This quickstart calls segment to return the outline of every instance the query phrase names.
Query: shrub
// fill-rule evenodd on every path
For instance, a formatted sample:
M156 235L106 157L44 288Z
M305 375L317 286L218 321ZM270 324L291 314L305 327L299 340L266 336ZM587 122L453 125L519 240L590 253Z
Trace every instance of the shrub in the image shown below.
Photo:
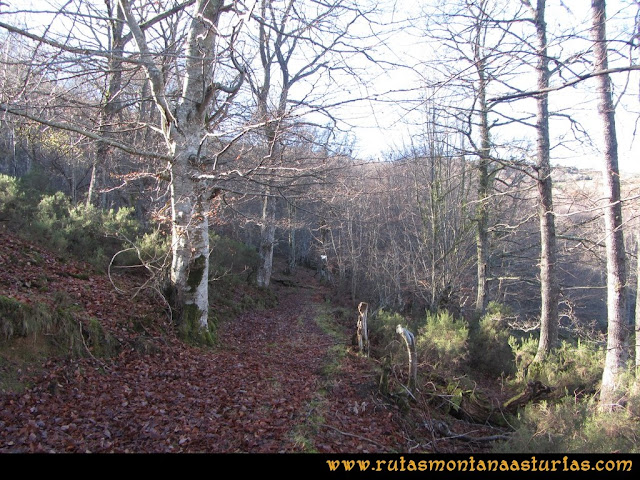
M35 215L35 221L33 227L34 233L50 247L61 252L66 252L97 266L104 266L106 259L120 249L124 240L130 238L135 238L138 228L137 223L133 217L133 208L122 208L118 210L102 210L92 206L79 205L73 206L68 198L61 191L51 195L45 195L38 204Z
M36 208L42 197L41 190L35 189L36 179L40 178L40 174L34 173L21 178L0 174L0 221L7 222L10 226L12 230L21 230L28 226L33 220L35 214Z
M406 324L405 319L400 314L379 310L376 314L371 316L368 320L369 336L370 347L372 351L379 352L375 354L373 352L371 356L378 356L382 357L386 354L392 353L397 347L399 337L396 331L397 324Z
M252 272L257 271L258 261L258 255L254 248L252 248L243 243L224 236L210 234L210 274L214 277L221 277L227 275L235 275L244 278L248 278Z
M122 208L118 210L102 210L92 206L78 205L70 209L69 222L64 231L68 244L68 251L79 258L90 259L94 255L98 260L99 264L103 264L107 256L109 257L121 248L124 240L135 238L138 229L137 223L133 217L134 208Z
M513 352L509 343L510 331L507 319L513 315L509 307L491 301L484 316L478 322L477 328L471 331L470 353L472 367L482 372L493 376L497 376L513 374L516 370Z
M37 205L35 216L32 228L38 241L44 242L51 248L60 252L66 250L68 244L65 231L69 224L70 210L71 206L67 197L61 192L54 193L56 194L44 196Z
M21 190L17 179L0 173L0 221L5 221L13 224L19 221L22 216L22 205L24 201L24 196Z
M454 318L452 314L445 310L434 313L427 313L425 323L418 331L416 342L417 352L420 363L425 362L437 368L441 366L457 368L468 358L468 339L469 331L465 322Z
M133 266L146 265L152 268L160 270L164 270L169 263L170 251L170 238L160 230L153 230L155 231L145 233L132 241L125 241L121 250L113 260L115 265L122 266Z
M510 440L496 447L497 452L516 453L534 452L539 453L611 453L615 452L636 453L640 451L640 442L636 433L639 426L638 418L631 415L628 410L620 410L612 412L601 412L598 408L598 400L595 395L578 402L572 396L566 396L557 404L542 403L528 405L518 417L515 431Z
M605 353L604 349L593 343L578 340L574 342L562 341L559 347L552 351L542 362L533 362L537 349L538 341L535 337L520 341L512 338L510 344L517 360L517 372L514 380L523 383L534 379L554 388L557 392L556 396L593 394L596 390L602 377Z

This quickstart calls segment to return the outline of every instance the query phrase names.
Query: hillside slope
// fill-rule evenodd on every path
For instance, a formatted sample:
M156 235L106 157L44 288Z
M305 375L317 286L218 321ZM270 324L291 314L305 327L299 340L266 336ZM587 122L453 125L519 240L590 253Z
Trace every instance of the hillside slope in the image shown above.
M424 408L401 412L399 406L379 394L376 362L357 355L349 344L350 318L339 323L337 311L326 301L327 289L308 270L300 269L293 278L272 284L279 302L275 307L248 311L234 319L219 319L217 346L207 350L186 345L174 336L162 299L150 290L137 290L145 278L129 275L109 276L91 271L86 265L61 259L9 233L0 231L0 295L41 309L67 312L68 329L78 328L82 357L69 359L43 356L42 335L26 335L9 342L2 338L0 350L0 452L119 452L152 453L181 452L227 453L232 452L265 453L317 452L328 453L481 451L486 445L441 438L424 427L432 417ZM111 355L99 356L101 346L88 336L97 322L112 346ZM482 429L449 419L451 430L470 431L482 436ZM24 350L31 351L30 360L25 362Z

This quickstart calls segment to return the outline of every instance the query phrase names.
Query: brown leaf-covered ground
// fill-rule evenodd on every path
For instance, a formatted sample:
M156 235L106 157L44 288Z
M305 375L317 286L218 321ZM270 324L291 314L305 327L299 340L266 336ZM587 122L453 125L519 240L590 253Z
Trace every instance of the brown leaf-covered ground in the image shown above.
M46 303L57 309L61 299L76 310L78 323L94 317L116 339L118 355L108 358L93 355L89 344L84 358L69 360L51 358L26 364L17 361L11 352L39 342L30 336L1 349L0 376L14 376L26 389L0 392L0 452L72 452L158 453L177 452L220 453L242 452L257 453L361 453L481 451L484 446L436 438L423 427L431 417L424 409L408 413L379 393L375 362L358 355L350 345L349 319L332 318L334 311L327 301L328 289L315 278L312 271L301 269L286 282L272 283L278 300L276 307L250 310L236 318L219 318L218 345L207 350L186 345L175 337L163 300L151 290L136 290L145 280L139 275L100 275L84 264L64 260L16 236L0 231L0 294L27 303ZM331 333L317 324L318 315L330 320L340 334ZM452 419L451 430L457 429Z

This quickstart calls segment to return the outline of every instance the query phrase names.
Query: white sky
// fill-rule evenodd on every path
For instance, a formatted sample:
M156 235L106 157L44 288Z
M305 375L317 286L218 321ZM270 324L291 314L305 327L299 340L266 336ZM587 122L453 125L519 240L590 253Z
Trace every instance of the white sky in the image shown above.
M357 140L355 153L364 158L380 158L391 149L399 149L410 142L412 127L408 121L422 121L420 107L419 96L423 92L416 88L423 79L421 75L429 75L429 71L413 71L399 65L410 65L430 56L438 56L438 45L428 44L415 36L417 30L404 29L394 34L381 57L386 61L397 63L397 67L387 66L377 72L371 71L377 78L367 87L352 85L348 88L359 88L362 96L396 90L395 94L380 97L384 102L370 102L349 107L346 117ZM598 144L600 140L600 122L595 102L587 100L594 87L594 80L582 83L578 88L571 88L550 94L551 109L569 113L579 120L595 144L572 142L565 148L554 149L552 154L554 163L590 168L599 168ZM627 92L619 104L616 112L620 167L622 171L640 172L640 141L635 138L640 116L640 72L634 72L628 79ZM591 22L588 1L564 0L548 0L547 19L549 29L583 25L586 30ZM419 21L424 25L424 20L419 13L419 7L435 0L422 0L418 2L396 2L388 0L390 4L397 3L402 6L387 17L388 29L393 31L395 23L412 16L418 20L410 23L421 28ZM633 0L608 0L607 11L610 20L609 37L613 36L619 27L615 22L616 18L633 16L637 9ZM552 134L558 142L570 136L568 121L561 120L552 122ZM511 132L503 131L497 132L501 137L534 135L521 127ZM613 78L617 85L617 92L621 92L628 77L624 74L617 74ZM21 0L25 3L11 1L10 4L27 6L29 1L39 6L46 4L45 0ZM530 101L523 101L513 105L523 111L534 104ZM335 90L348 87L336 85ZM414 112L407 112L407 108L415 108ZM561 82L556 78L551 81L557 84ZM628 20L624 26L630 29Z
M583 125L595 145L589 145L587 141L581 143L573 142L566 148L558 148L553 151L553 160L555 164L574 165L583 168L599 168L600 158L597 151L600 140L600 121L597 111L597 103L588 100L595 87L595 80L590 80L575 88L569 88L550 94L551 110L569 113ZM381 153L408 143L412 128L404 122L408 117L402 111L392 106L376 104L372 109L360 114L359 127L353 131L357 138L357 153L364 157L379 158ZM626 88L626 93L618 105L616 112L620 170L630 172L640 172L640 139L635 139L640 113L640 72L633 72L628 78L626 74L617 74L612 77L616 85L616 94ZM570 10L560 4L560 0L548 0L547 19L549 30L568 26L588 28L591 24L590 11L590 2L565 1ZM426 52L434 50L437 55L437 47L425 45L414 37L398 34L394 39L393 51L403 58L419 58ZM608 0L607 13L609 19L608 34L611 39L621 23L614 24L617 18L633 16L637 9L631 0ZM398 88L413 88L419 81L419 76L403 69L396 69L389 72L386 86ZM552 135L557 139L570 137L569 124L565 119L552 122ZM518 102L514 107L524 109L534 105L531 101ZM525 129L519 127L513 136L520 137ZM621 65L610 58L610 67ZM416 93L406 93L402 98L406 100ZM556 85L563 82L555 77L551 82ZM627 28L632 28L628 20L623 24ZM507 136L508 132L499 132Z

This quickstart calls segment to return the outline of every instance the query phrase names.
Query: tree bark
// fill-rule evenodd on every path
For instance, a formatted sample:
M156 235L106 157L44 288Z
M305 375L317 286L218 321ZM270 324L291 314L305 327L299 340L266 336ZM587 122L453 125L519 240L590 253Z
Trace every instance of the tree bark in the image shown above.
M139 59L145 70L155 103L161 116L161 130L164 136L170 158L168 166L171 176L172 248L169 295L175 315L175 320L186 340L210 341L208 326L208 295L209 237L206 201L207 184L199 175L200 159L206 155L206 135L209 118L216 117L208 112L215 97L222 92L232 95L238 90L239 84L227 88L213 81L216 59L217 26L220 14L224 8L222 0L196 0L188 29L182 90L174 104L165 90L164 77L161 70L155 62L142 29L135 19L128 0L118 0L125 18L140 53Z
M186 336L197 335L197 330L206 331L208 324L208 290L209 244L208 220L203 201L203 193L200 186L190 175L189 158L197 154L201 137L197 133L193 133L175 144L175 160L171 168L172 243L172 262L170 276L172 286L175 290L175 309L178 314L178 323Z
M104 104L100 112L99 133L101 137L110 137L112 133L114 120L120 108L121 103L119 94L122 87L122 74L125 40L123 36L124 20L123 10L119 7L118 3L107 0L106 4L110 20L110 56L108 60L108 85L107 90L103 95ZM100 169L105 169L110 152L112 148L106 143L98 140L93 163L89 189L86 200L87 208L93 203Z
M603 126L604 148L603 175L603 197L607 203L604 209L607 267L607 307L608 317L607 348L600 395L600 407L606 411L615 407L623 393L622 376L625 369L627 353L626 345L625 304L625 251L622 224L622 212L615 118L615 108L613 102L610 75L600 75L598 79L599 111ZM599 71L608 70L607 38L606 31L606 0L592 0L592 33L594 44L594 70Z
M537 109L537 184L539 199L538 206L541 242L540 265L541 295L541 310L540 335L537 353L535 359L539 361L543 360L556 344L558 339L558 312L559 290L556 271L557 256L555 223L553 201L553 191L550 158L549 109L548 93L542 93L536 97ZM536 68L538 77L537 86L540 91L545 91L549 86L550 77L545 14L546 0L538 0L536 7L533 11L539 50L537 54L538 63Z
M273 254L275 241L276 199L269 196L269 191L267 191L263 199L263 206L260 230L259 263L256 279L258 286L265 288L269 286L272 273L273 261Z
M477 291L475 311L477 320L484 314L488 302L487 285L489 258L488 211L487 203L489 195L490 181L489 170L491 145L488 118L488 106L486 100L486 90L487 82L485 70L485 61L478 50L475 55L478 60L479 92L481 149L479 153L480 158L478 164L478 201L476 211L477 230L476 235L477 267Z
M293 273L296 267L297 263L297 252L296 229L296 208L295 204L291 203L288 206L288 213L289 217L288 226L289 231L288 236L289 250L287 266L287 271L289 274Z
M262 67L262 77L260 85L253 86L257 99L257 112L258 120L264 123L263 132L265 147L268 152L264 159L270 164L281 159L281 147L279 139L279 124L285 112L289 81L286 61L280 56L280 49L286 35L281 29L273 28L277 32L273 47L270 42L272 33L267 21L269 15L275 13L270 9L268 0L262 0L260 7L261 21L259 27L259 41L260 59ZM275 242L276 198L270 198L271 190L267 185L264 196L260 228L259 263L256 279L258 286L265 288L269 286L272 272L273 260L273 251ZM269 104L272 85L272 68L276 59L281 71L283 83L276 109L272 111ZM288 7L294 6L292 1Z
M488 202L490 187L491 140L488 116L489 112L489 106L487 102L487 88L488 84L487 71L487 61L485 51L485 41L487 16L484 12L484 5L480 5L480 12L474 17L475 25L475 39L473 51L473 58L477 76L478 93L477 101L479 106L480 126L480 148L477 153L479 158L477 169L478 174L477 203L475 215L476 225L477 280L477 289L475 309L475 321L479 319L485 312L488 302L488 298L489 252L488 213Z

